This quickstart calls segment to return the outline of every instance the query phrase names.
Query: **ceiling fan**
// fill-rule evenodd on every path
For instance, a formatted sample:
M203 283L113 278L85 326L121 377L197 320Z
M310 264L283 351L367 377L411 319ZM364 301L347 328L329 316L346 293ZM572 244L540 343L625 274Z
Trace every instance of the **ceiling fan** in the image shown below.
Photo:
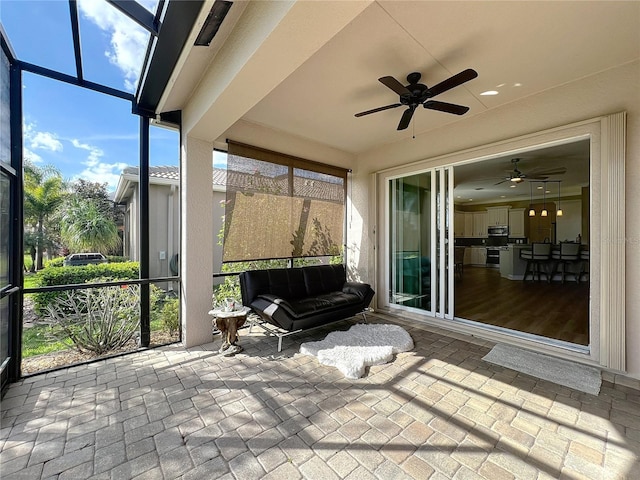
M383 84L399 95L399 103L393 104L354 114L358 117L394 108L404 106L408 107L403 114L396 130L406 129L409 125L416 109L421 105L425 108L436 110L457 115L463 115L468 111L469 107L430 99L477 77L477 72L472 69L467 69L437 84L430 88L420 82L421 74L417 72L410 73L407 77L408 85L403 85L393 77L387 76L377 79Z
M554 169L542 170L533 169L528 175L519 170L518 163L521 159L519 158L515 158L510 160L513 165L513 170L508 171L508 176L504 177L504 179L494 185L498 185L508 181L512 182L515 184L521 183L526 179L535 181L536 180L546 180L550 176L563 174L567 171L565 167L559 167Z

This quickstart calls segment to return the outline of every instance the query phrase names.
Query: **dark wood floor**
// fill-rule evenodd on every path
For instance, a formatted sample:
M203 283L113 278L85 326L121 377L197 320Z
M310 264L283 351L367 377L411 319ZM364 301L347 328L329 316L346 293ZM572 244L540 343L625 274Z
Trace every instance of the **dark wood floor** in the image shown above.
M568 282L564 284L557 283L512 281L501 277L498 269L465 266L462 279L455 282L455 316L461 318L583 345L589 345L589 283L585 281L579 284Z

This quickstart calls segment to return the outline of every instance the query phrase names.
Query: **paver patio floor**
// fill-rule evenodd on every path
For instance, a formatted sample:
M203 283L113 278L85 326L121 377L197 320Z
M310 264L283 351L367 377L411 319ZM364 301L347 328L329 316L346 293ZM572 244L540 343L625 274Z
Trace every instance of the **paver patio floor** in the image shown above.
M30 377L12 385L1 402L0 475L3 479L218 479L450 479L579 479L640 478L640 391L636 380L612 384L613 376L606 376L599 396L593 396L484 362L482 358L493 344L435 330L396 318L392 321L406 328L414 339L415 350L398 355L390 364L371 367L361 380L346 380L337 369L320 365L315 358L297 354L300 342L322 339L330 329L319 329L284 339L284 351L276 353L276 339L266 337L260 328L240 332L245 351L233 357L218 356L219 336L210 344L187 350L177 344ZM331 325L332 330L349 328L350 321ZM390 317L371 316L373 322L389 323Z

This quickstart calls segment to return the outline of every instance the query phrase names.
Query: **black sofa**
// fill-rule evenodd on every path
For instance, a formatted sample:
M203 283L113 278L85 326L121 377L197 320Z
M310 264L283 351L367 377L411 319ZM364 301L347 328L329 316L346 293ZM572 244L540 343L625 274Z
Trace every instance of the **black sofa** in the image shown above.
M239 274L243 306L249 307L268 323L288 332L297 332L351 317L364 311L369 305L374 295L373 289L367 283L347 282L345 268L341 265L323 265L284 269L251 270ZM282 345L280 337L278 352Z

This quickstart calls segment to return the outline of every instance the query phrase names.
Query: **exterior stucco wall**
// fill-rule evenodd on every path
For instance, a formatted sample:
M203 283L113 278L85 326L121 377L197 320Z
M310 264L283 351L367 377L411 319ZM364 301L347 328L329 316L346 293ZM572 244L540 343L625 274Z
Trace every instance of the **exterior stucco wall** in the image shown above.
M179 253L180 231L180 195L178 186L151 184L149 189L150 201L150 275L160 277L173 275L170 266L171 259L174 255Z
M353 208L363 220L354 223L348 234L351 239L362 238L351 247L358 252L360 268L366 264L367 269L359 270L364 281L375 282L374 267L375 263L374 238L378 227L370 201L374 186L370 176L377 171L497 142L621 111L627 111L626 154L626 283L627 294L626 305L627 373L640 379L640 350L636 348L634 340L640 337L640 297L632 294L640 282L640 193L635 187L640 179L640 80L640 62L635 62L527 98L477 115L473 115L447 127L411 138L359 155L353 177ZM382 192L377 192L378 205L382 208L380 201ZM366 231L361 231L364 224Z

